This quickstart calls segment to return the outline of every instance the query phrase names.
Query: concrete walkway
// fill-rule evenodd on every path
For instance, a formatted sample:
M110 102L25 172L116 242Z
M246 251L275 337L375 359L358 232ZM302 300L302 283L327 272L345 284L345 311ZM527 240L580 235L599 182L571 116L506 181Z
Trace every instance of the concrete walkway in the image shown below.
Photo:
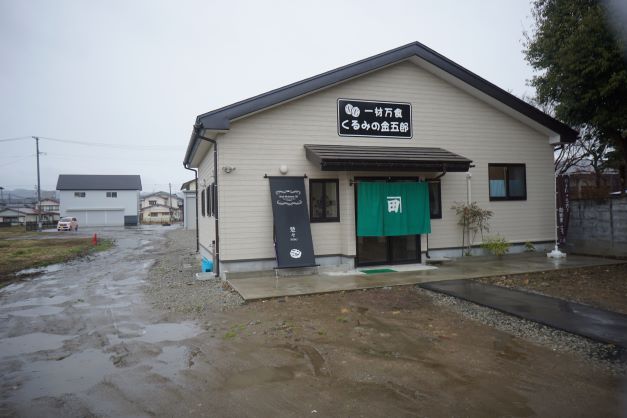
M323 274L306 276L278 277L265 275L243 278L228 277L227 282L246 300L252 300L279 297L364 289L389 286L408 285L430 282L504 275L572 268L623 263L617 260L570 255L564 259L550 259L543 253L523 253L496 257L468 257L454 260L433 270L426 270L363 275L332 276Z
M442 282L422 283L420 287L452 296L523 318L595 340L616 345L627 348L627 315L603 310L573 302L542 295L462 279Z

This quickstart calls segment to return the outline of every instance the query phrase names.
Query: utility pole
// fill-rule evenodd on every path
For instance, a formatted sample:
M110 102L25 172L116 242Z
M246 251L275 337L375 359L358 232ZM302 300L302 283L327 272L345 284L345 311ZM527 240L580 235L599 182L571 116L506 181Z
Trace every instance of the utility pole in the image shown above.
M172 224L172 198L171 187L171 183L169 183L169 207L170 205L169 212L169 223Z
M36 143L37 170L37 225L38 231L41 231L42 229L40 214L41 210L41 199L40 176L40 171L39 154L40 156L39 147L39 137L32 137L35 139Z

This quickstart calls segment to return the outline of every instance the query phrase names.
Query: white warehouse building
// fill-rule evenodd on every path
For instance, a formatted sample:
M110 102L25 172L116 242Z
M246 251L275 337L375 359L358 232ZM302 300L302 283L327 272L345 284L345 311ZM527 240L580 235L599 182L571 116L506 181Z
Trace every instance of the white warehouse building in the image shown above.
M141 179L139 175L68 175L64 174L59 176L56 189L60 192L60 217L76 217L80 226L114 226L137 225L138 221L140 191L142 190Z

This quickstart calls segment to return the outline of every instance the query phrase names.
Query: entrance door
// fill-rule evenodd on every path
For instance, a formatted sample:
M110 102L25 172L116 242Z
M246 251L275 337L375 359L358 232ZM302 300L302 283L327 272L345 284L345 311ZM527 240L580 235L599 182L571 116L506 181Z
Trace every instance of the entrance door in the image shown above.
M356 266L363 266L380 265L391 264L408 264L421 262L420 239L420 235L406 235L400 236L356 237ZM360 179L360 181L418 181L418 178L402 178L392 179L370 178L368 179ZM359 193L359 183L355 183L355 205L357 208L357 193Z
M357 237L357 249L356 266L414 263L421 263L420 242L420 235L405 235L407 236L379 237Z

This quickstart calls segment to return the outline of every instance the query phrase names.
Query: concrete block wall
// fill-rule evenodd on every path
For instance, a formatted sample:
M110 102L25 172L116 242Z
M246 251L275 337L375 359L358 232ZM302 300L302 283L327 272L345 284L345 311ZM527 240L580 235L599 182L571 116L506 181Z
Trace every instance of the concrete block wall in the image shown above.
M566 251L574 253L627 258L627 196L599 200L574 200L570 202L570 212L569 225L565 248Z

